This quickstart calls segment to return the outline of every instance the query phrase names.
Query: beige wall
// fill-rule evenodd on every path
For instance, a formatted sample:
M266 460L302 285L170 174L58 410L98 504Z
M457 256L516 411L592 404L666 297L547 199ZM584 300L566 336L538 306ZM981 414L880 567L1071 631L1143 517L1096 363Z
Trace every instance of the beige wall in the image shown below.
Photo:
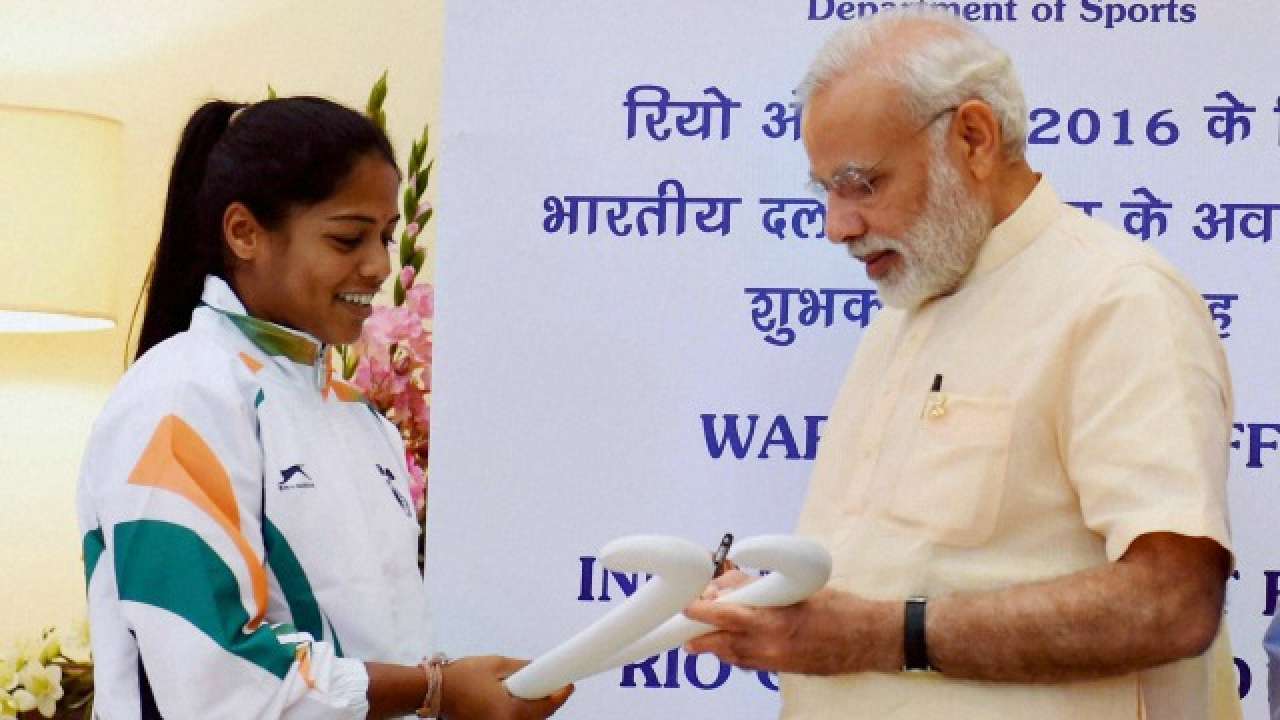
M381 0L371 3L301 0L265 0L233 17L174 32L170 40L140 52L125 47L119 56L96 59L93 65L71 69L21 62L22 72L0 71L0 103L84 110L120 119L124 132L124 204L118 242L117 317L124 320L117 331L49 336L0 334L0 641L52 624L62 624L83 613L83 580L73 502L80 456L91 425L123 368L125 332L159 229L169 166L184 122L200 102L211 97L248 101L264 97L268 81L282 94L321 94L360 107L381 70L390 69L390 92L386 106L390 133L402 160L424 121L431 121L435 139L443 48L444 0ZM0 217L0 244L10 265L0 275L21 271L23 253L46 239L6 237ZM144 2L112 3L115 13L124 5L146 6ZM67 262L75 262L74 245L67 252Z

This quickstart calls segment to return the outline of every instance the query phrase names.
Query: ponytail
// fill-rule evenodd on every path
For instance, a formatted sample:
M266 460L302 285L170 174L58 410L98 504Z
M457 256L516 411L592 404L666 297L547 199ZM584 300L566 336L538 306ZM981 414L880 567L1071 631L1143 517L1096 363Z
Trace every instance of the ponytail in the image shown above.
M188 328L192 313L200 301L205 275L225 276L220 233L211 233L202 221L199 201L209 159L214 147L226 131L231 117L242 105L220 101L210 101L201 106L189 120L183 133L171 172L160 239L143 288L148 298L135 356L135 360L156 344Z

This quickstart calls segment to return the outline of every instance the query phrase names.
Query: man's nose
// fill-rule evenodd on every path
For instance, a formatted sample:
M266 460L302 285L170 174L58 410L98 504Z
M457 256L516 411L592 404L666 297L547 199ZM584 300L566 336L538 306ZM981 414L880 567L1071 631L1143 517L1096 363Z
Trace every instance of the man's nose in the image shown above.
M853 203L842 200L833 195L828 198L827 205L825 230L828 240L834 244L846 244L857 240L867 233L868 226L861 212Z

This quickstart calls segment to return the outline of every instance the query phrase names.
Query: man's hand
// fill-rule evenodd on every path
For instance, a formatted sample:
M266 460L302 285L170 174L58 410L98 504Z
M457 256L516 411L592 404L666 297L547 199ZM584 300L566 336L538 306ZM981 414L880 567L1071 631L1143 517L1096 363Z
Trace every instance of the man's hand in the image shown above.
M715 625L719 630L692 640L685 646L689 653L711 652L729 664L744 668L782 672L826 675L868 671L897 672L902 665L902 608L900 604L868 601L851 594L824 588L804 602L784 608L753 608L728 602L696 601L684 611L691 619ZM747 576L735 577L730 573L716 580L727 586L735 582L740 585Z
M1203 652L1215 636L1221 618L1225 581L1230 563L1229 553L1211 540L1164 533L1141 535L1118 561L1057 578L989 591L949 595L930 599L927 620L927 642L932 665L952 677L999 682L1061 682L1126 674ZM755 669L821 675L872 671L895 672L902 668L903 610L902 602L874 602L828 587L800 604L784 608L754 608L703 599L688 606L685 615L720 628L687 644L688 652L711 652L730 664ZM728 585L743 579L727 575L719 580Z
M730 564L731 569L719 576L713 578L699 596L700 600L713 601L760 578L745 573Z

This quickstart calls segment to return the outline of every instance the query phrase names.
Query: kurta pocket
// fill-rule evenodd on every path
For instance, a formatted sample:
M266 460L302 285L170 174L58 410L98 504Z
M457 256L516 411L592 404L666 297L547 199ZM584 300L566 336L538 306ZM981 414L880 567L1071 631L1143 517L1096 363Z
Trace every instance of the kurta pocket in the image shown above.
M974 546L987 540L994 530L1004 491L1012 427L1013 405L1008 399L943 393L932 396L915 429L909 457L894 485L888 512L894 519L918 529L927 537L940 543L963 546Z

